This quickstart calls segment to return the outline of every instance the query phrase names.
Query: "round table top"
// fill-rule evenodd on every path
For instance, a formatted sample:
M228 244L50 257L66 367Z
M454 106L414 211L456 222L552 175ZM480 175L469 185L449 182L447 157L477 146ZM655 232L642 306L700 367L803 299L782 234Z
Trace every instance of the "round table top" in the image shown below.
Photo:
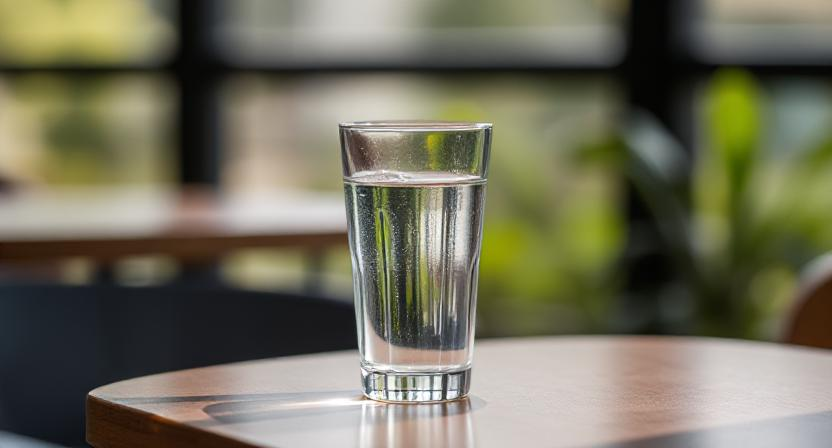
M650 337L548 337L477 341L470 398L450 403L413 405L380 403L361 398L357 352L350 351L247 362L160 374L111 384L92 391L87 398L87 439L95 447L183 446L280 447L309 446L350 447L424 446L428 447L583 446L635 447L656 446L734 447L739 446L828 446L832 440L832 352L766 343L700 338Z

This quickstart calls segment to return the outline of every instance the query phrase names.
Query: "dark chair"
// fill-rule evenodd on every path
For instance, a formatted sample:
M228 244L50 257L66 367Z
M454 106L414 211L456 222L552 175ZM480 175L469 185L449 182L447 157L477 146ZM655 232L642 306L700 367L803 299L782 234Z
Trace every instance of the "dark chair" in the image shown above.
M800 288L784 334L784 342L801 345L832 349L832 255L827 255L812 263Z
M352 348L357 347L353 306L343 301L287 294L258 293L219 288L175 287L133 288L110 286L78 287L53 286L0 286L0 429L67 445L83 445L84 399L88 391L98 386L122 379L177 369L269 357Z

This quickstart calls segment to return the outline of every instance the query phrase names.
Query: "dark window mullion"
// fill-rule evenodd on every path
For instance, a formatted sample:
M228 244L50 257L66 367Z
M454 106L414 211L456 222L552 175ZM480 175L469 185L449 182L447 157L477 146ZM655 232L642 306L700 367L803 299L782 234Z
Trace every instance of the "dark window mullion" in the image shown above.
M215 52L211 47L212 41L211 36L214 17L212 1L203 1L181 0L179 4L178 24L179 40L179 50L173 62L179 89L179 166L180 180L182 184L205 184L217 186L219 182L220 153L219 142L221 138L219 126L218 95L219 73L216 69Z
M636 111L645 112L654 118L676 138L680 137L677 109L679 105L677 95L681 86L682 69L680 57L675 46L674 19L683 0L631 0L627 26L628 48L622 69L631 115ZM619 308L617 315L623 317L623 321L617 323L618 330L631 333L664 333L670 330L664 327L664 319L661 312L661 292L674 278L673 265L661 243L662 239L656 219L645 200L638 194L634 185L630 182L628 189L627 211L629 224L628 229L628 240L623 259L626 280L625 295L618 304Z

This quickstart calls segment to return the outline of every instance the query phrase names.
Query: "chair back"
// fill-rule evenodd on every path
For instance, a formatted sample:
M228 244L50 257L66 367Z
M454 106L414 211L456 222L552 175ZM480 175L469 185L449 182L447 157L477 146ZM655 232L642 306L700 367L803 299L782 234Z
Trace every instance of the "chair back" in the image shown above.
M784 341L793 344L832 349L832 255L825 255L811 264L800 287L784 332Z
M261 358L352 348L356 347L355 317L352 304L344 301L302 295L248 292L228 288L171 286L134 288L113 286L76 287L35 285L1 285L0 290L0 429L71 446L84 444L84 405L86 394L93 388L119 380L166 371Z

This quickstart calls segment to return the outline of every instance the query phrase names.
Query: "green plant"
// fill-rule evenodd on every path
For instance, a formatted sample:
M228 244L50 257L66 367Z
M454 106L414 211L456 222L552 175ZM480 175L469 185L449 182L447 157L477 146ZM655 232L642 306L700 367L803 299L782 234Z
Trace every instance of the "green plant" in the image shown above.
M717 73L706 88L703 110L705 144L696 151L692 172L688 175L689 156L653 122L642 117L629 125L619 140L603 147L631 181L640 197L649 207L657 223L663 246L674 262L683 297L690 312L685 318L692 332L709 335L755 338L771 338L793 292L799 270L811 259L832 248L832 181L827 174L832 166L832 137L823 138L806 148L770 148L769 119L765 91L755 78L742 70L726 69Z

